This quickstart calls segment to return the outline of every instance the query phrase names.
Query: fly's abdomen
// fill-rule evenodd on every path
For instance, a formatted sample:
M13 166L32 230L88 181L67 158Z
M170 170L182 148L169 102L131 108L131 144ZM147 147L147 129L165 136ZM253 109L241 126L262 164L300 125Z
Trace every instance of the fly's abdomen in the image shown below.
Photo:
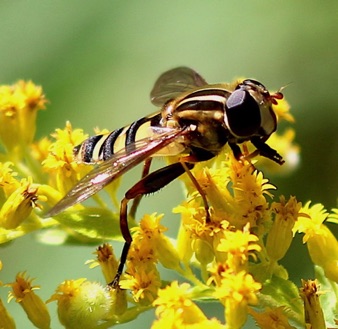
M130 152L134 150L136 142L149 136L150 127L157 127L160 125L161 113L157 113L154 115L148 116L135 121L130 125L123 128L117 129L109 133L93 136L87 139L82 143L75 147L73 151L75 159L79 162L89 163L96 163L108 160L116 154L116 153L121 151Z

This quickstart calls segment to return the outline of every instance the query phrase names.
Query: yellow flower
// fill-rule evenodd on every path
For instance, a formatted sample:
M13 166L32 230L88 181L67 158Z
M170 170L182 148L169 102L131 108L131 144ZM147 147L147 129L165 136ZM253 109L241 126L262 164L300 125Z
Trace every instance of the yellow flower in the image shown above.
M85 263L89 264L90 268L93 268L99 266L101 267L101 270L105 278L107 284L111 283L115 277L117 270L118 266L118 262L113 252L113 249L111 245L106 243L101 246L99 246L95 252L93 253L97 255L96 260L90 260ZM126 290L122 290L119 286L113 290L110 286L108 286L111 302L111 315L121 315L126 311L127 307L127 297Z
M272 308L268 308L263 312L257 312L249 307L249 313L252 315L256 322L259 327L259 328L264 329L297 329L296 328L290 325L285 311L283 307L276 307L278 308L270 309Z
M15 323L13 318L8 312L4 306L2 301L0 298L0 328L9 329L14 329L16 328Z
M334 208L333 207L332 212L329 216L327 221L330 222L337 224L338 224L338 208Z
M199 218L203 216L199 214L200 206L194 199L189 202L185 201L180 205L174 208L172 212L181 214L181 223L178 236L177 245L177 249L182 258L185 262L189 261L193 253L191 248L192 238L191 230L190 229L192 224L196 221L200 222Z
M165 329L174 328L218 328L225 328L215 319L208 320L199 307L191 300L190 285L186 283L179 285L176 280L168 286L158 291L158 297L153 304L156 308L156 315L158 320L154 322L152 329L165 328Z
M12 283L5 285L12 287L12 292L9 293L9 301L15 299L23 308L27 315L29 319L37 328L44 329L50 329L50 316L46 306L44 302L35 294L34 290L40 289L38 286L32 286L33 279L26 278L25 272L22 273L18 273L16 277L16 281Z
M248 224L242 231L238 230L234 232L229 230L225 231L225 237L221 241L217 249L219 251L227 253L227 257L226 262L230 269L237 273L243 270L247 270L249 257L251 255L255 260L256 258L255 252L260 252L261 248L256 242L258 241L258 237L250 233Z
M12 86L4 86L0 87L0 137L8 152L22 156L26 146L32 143L35 134L36 126L36 119L37 111L45 108L46 100L41 87L35 85L30 81L29 82L21 81Z
M199 203L194 201L189 202L185 202L180 206L175 208L174 212L182 214L182 221L178 238L178 252L184 261L188 262L193 254L202 266L202 270L206 268L206 266L216 258L220 257L223 259L222 253L218 252L217 247L220 241L224 236L224 232L227 228L229 224L220 214L212 213L211 220L206 222L206 213L204 207L199 205Z
M2 207L0 211L0 225L7 229L13 229L21 225L24 220L30 215L33 209L37 207L40 208L42 207L36 201L45 201L48 199L39 193L39 186L32 183L31 176L27 179L22 179L20 183L20 187L10 195Z
M73 148L82 142L87 137L80 128L73 130L70 122L67 122L64 130L60 129L56 129L56 131L52 136L56 141L50 145L48 156L42 164L44 170L48 172L50 176L50 184L55 187L64 195L67 192L75 185L82 176L90 170L90 167L76 162L73 155Z
M285 197L281 195L279 204L276 202L272 203L271 208L275 214L275 218L272 226L268 234L267 239L266 246L267 252L270 258L275 261L282 259L285 255L291 244L293 237L292 229L294 225L298 218L301 207L301 203L297 201L295 197L291 197L286 203Z
M245 162L232 161L230 165L230 175L233 186L234 199L233 203L237 207L230 224L241 230L248 222L251 228L255 230L256 234L260 236L265 232L267 223L270 219L269 206L265 196L273 197L269 191L276 188L274 185L270 184L268 179L264 178L262 172L254 170L253 166L249 163Z
M157 296L157 292L161 285L160 275L155 266L151 267L142 268L142 266L137 267L128 268L124 278L120 280L120 289L127 289L131 290L134 298L135 302L139 302L143 305L147 305L152 303Z
M101 246L99 246L95 252L93 253L97 255L97 260L91 260L86 262L86 264L90 264L90 268L93 268L97 266L101 266L101 269L104 276L107 284L113 281L114 278L117 271L118 263L118 262L113 252L113 249L111 245L107 243L106 243Z
M5 163L0 162L0 186L4 193L5 194L1 196L0 200L4 202L20 185L19 181L16 179L17 173L12 170L14 169L10 168L14 166L12 162L3 162Z
M303 242L307 244L310 256L313 262L323 268L327 277L331 280L338 282L338 241L330 230L323 223L328 217L329 215L324 208L322 204L316 204L311 207L309 201L300 211L306 215L299 218L294 227L293 231L296 232L304 233Z
M300 290L300 295L302 298L304 303L305 315L306 323L310 325L310 328L322 329L326 329L325 321L323 311L320 304L319 297L320 292L319 291L319 286L317 280L311 281L313 280L302 280L302 287Z
M49 138L45 137L43 138L37 142L33 143L31 146L31 152L33 157L40 163L44 161L47 157L49 154L49 150L52 143L52 142Z
M273 110L277 116L278 120L279 121L283 120L282 119L290 122L294 122L295 121L293 115L289 112L290 110L290 106L286 100L287 99L283 98L278 100L277 104L273 104L272 107Z
M158 215L154 213L150 215L146 214L142 219L139 226L132 229L135 232L133 240L133 246L138 252L142 251L147 251L147 254L150 255L149 248L154 249L156 259L158 259L161 263L161 264L167 268L178 270L180 269L180 258L176 250L170 241L170 240L162 233L168 229L159 223L164 215ZM143 257L141 252L140 253L141 257L145 259L150 256Z
M255 281L252 276L244 271L238 273L234 273L230 270L229 270L222 273L221 285L216 287L214 295L217 298L224 304L225 308L226 328L240 328L245 324L248 313L248 305L254 305L258 303L257 292L262 288L261 284Z
M155 321L154 321L151 327L151 329L182 329L180 328L189 329L227 329L225 328L227 327L220 323L220 321L215 318L209 319L208 318L202 319L198 322L194 323L185 323L180 319L175 320L174 318L161 318Z
M255 171L253 165L246 161L238 161L230 154L226 161L216 161L211 168L198 168L194 174L206 196L210 205L209 211L211 220L207 221L203 203L191 187L187 187L193 199L175 208L174 212L182 214L182 220L178 238L178 248L179 254L184 262L188 262L194 254L202 266L202 271L206 270L206 265L213 261L216 256L216 262L224 262L227 256L218 249L221 240L226 238L226 231L235 229L242 230L247 224L258 237L263 235L267 230L271 220L271 210L265 196L272 196L269 190L276 188L264 178L261 172Z
M47 302L57 301L58 307L58 314L60 322L68 329L76 329L80 328L85 329L90 329L94 328L102 321L108 318L112 303L109 293L106 289L97 283L90 282L83 278L76 280L68 280L59 285L56 291Z

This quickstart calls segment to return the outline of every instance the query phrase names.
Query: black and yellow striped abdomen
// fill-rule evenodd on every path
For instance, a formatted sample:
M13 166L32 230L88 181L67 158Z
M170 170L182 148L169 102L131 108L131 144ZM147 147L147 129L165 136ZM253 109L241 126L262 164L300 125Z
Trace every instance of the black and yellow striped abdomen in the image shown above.
M135 142L145 138L150 137L151 127L160 127L161 113L159 112L149 116L147 116L133 122L131 125L117 129L109 133L93 136L87 139L82 143L74 148L74 157L79 162L92 163L96 163L108 160L110 158L116 153L124 150L130 152L135 148Z

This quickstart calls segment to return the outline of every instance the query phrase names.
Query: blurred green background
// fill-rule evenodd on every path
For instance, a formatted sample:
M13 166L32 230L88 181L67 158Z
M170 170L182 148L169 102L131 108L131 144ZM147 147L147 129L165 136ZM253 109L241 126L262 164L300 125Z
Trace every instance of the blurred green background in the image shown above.
M316 1L223 1L219 0L125 1L39 1L0 1L0 84L9 84L21 79L31 79L42 86L50 102L47 110L39 113L37 138L48 135L58 127L64 127L66 120L90 133L94 127L115 129L154 111L149 99L149 93L156 78L166 70L183 64L197 70L210 82L229 81L238 76L257 78L272 90L290 83L285 92L296 120L297 143L302 147L301 164L295 172L286 177L271 177L272 182L279 187L277 194L294 195L301 201L321 202L329 209L337 206L338 120L337 88L338 82L338 2L334 0L322 2ZM103 282L98 270L89 270L83 264L85 260L90 259L93 248L83 247L51 247L37 244L31 235L0 249L0 258L5 264L0 276L2 282L13 281L16 272L26 270L42 286L41 295L45 300L53 293L57 284L66 279L85 277ZM178 184L174 183L159 194L145 199L139 212L166 212L166 225L177 225L179 217L171 214L171 209L181 201ZM295 282L313 276L312 269L306 264L307 250L296 238L285 264ZM12 302L9 306L10 311L17 320L17 328L31 328L19 306ZM139 327L148 328L154 317L151 311L136 320ZM125 180L125 187L135 181L136 177L133 172ZM219 311L210 306L208 316L217 316ZM0 289L0 297L6 301L6 290ZM60 328L54 317L52 328ZM135 323L120 326L124 328L135 327ZM122 244L115 244L118 251ZM246 326L253 329L253 324Z

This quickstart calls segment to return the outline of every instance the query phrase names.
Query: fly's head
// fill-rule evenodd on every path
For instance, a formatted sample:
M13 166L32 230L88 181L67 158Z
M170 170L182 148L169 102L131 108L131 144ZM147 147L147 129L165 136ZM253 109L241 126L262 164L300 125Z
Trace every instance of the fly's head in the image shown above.
M226 127L235 138L242 141L247 140L255 136L263 137L267 138L277 129L277 122L276 115L272 108L272 104L277 104L277 100L283 98L282 92L278 92L274 94L270 94L266 87L258 81L251 79L247 79L238 84L227 100L225 111L225 118L224 118Z

